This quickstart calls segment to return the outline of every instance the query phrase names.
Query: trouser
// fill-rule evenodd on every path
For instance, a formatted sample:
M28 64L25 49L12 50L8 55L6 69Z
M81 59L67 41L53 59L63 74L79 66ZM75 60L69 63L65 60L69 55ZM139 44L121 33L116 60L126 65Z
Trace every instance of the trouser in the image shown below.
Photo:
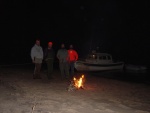
M74 62L70 62L69 65L70 73L70 77L73 78L74 74Z
M40 78L41 77L40 74L41 67L41 63L35 63L35 66L33 78Z
M69 78L69 67L67 62L60 62L59 65L61 73L62 80L64 78Z
M51 59L47 61L47 75L48 79L52 78L53 66L53 59L52 61Z

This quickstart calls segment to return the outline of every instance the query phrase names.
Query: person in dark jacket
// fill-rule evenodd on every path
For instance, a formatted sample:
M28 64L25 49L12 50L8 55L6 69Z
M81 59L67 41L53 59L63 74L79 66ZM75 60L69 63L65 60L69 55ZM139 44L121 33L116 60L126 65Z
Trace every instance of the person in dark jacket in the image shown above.
M57 53L57 57L59 60L59 65L61 73L62 80L63 79L65 79L63 78L69 79L69 64L68 63L69 59L69 55L67 49L65 49L65 45L63 44L61 44L61 49L59 49Z
M48 79L52 79L53 77L52 78L53 68L54 58L55 54L53 48L52 49L53 43L52 42L48 42L48 47L45 49L44 54L44 58L46 62L47 66L47 75Z

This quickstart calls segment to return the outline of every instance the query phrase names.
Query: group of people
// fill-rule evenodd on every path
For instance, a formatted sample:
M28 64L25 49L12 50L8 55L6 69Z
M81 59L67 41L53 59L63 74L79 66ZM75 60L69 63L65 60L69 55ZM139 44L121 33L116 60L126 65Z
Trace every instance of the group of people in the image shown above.
M41 79L41 75L40 73L43 60L45 63L46 61L47 67L47 75L48 79L52 79L53 77L53 67L55 56L55 52L52 46L53 46L53 44L52 42L48 42L48 46L43 52L43 50L40 44L40 40L38 38L35 42L35 44L31 49L31 57L32 61L35 65L34 73L33 75L33 79ZM62 42L61 47L58 51L56 55L57 59L58 57L59 62L59 66L61 74L62 79L72 79L72 78L74 75L74 65L75 61L79 60L78 59L78 53L73 49L73 45L71 45L70 44L69 49L68 51L65 47L65 44L63 43Z

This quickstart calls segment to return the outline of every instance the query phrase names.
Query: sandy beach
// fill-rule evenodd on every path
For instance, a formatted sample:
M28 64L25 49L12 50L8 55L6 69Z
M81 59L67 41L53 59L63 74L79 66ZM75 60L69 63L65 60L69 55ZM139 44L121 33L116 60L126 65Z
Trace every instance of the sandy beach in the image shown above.
M0 71L0 113L150 113L150 85L146 84L138 83L133 83L125 82L113 79L109 79L101 77L96 77L89 74L85 74L86 82L85 80L84 89L80 89L75 91L67 91L67 87L69 86L69 82L65 80L61 81L59 70L55 70L53 75L54 79L49 81L46 76L46 71L42 70L41 74L43 79L32 79L33 69L13 68L1 68ZM80 75L80 73L77 74Z

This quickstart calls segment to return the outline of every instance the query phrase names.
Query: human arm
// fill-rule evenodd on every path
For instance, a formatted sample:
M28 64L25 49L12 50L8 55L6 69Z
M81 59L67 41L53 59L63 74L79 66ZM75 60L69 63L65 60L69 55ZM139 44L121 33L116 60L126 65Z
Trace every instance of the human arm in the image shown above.
M57 58L60 59L60 52L59 49L56 55Z
M78 54L75 50L75 59L77 62L78 58Z
M35 50L33 46L31 49L31 53L30 53L32 61L34 64L35 56Z

